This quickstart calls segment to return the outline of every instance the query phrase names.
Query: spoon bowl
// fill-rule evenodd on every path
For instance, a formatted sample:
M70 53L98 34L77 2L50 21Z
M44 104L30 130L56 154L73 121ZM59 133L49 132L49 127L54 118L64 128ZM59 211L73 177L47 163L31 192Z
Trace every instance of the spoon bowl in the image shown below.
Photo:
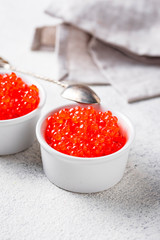
M67 99L77 101L75 102L88 104L93 103L100 103L100 99L95 93L92 89L85 85L81 84L71 84L73 85L68 85L63 91L61 94L61 96Z

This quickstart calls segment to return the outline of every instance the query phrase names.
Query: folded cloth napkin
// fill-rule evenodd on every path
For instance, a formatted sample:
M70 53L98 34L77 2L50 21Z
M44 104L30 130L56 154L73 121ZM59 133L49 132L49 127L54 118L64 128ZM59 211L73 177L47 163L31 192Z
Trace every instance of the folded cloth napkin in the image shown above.
M55 40L56 38L55 33L56 35L56 30L55 26L47 26L43 27L40 27L35 30L34 38L33 41L31 49L34 50L50 50L54 49L55 45Z
M68 83L73 83L80 82L84 84L94 85L98 84L99 85L107 84L106 79L99 71L92 58L88 52L88 42L89 44L91 38L89 35L82 31L76 28L66 24L63 24L58 27L57 34L57 44L56 48L57 54L57 59L59 63L59 78L62 78L61 74L65 74L64 69L68 72L68 77L64 80L70 82Z
M106 0L87 0L84 5L80 0L75 1L71 0L66 1L62 0L53 0L46 12L55 17L61 17L66 24L62 24L57 27L55 47L59 64L59 78L68 71L69 75L66 80L72 82L81 82L89 84L110 84L126 97L129 102L133 102L154 97L160 96L160 66L159 68L160 60L160 13L159 9L160 5L159 0L148 0L146 5L146 1L142 0L138 1L124 1L118 0L114 1Z
M62 18L65 22L69 23L89 33L96 38L101 40L116 47L120 48L124 51L129 52L143 56L160 56L160 0L137 0L139 1L131 0L117 0L113 1L109 0L88 0L84 3L80 0L53 0L49 6L46 11L49 15Z
M133 59L129 59L126 55L113 48L112 48L101 42L95 39L90 42L89 49L91 54L95 62L100 70L112 85L121 93L125 96L129 103L135 102L137 101L149 99L155 97L160 97L160 67L156 65L147 65L143 63L140 63Z

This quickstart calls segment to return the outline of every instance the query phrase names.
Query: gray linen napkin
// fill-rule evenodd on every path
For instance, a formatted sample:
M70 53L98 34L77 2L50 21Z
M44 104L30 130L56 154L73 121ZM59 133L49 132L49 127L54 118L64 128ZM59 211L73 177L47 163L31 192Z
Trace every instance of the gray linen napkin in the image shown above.
M137 0L139 1L131 0L117 0L113 1L109 0L88 0L83 3L81 0L58 0L53 0L49 6L46 11L46 12L52 16L58 17L62 18L65 22L75 26L89 33L96 38L121 49L127 53L132 53L137 54L141 56L160 56L160 0Z
M160 28L159 24L160 20L159 2L155 0L153 6L153 1L148 0L147 8L145 0L135 1L123 1L117 0L114 3L108 0L89 0L84 4L79 1L68 0L67 3L63 0L59 1L52 0L52 3L47 11L50 15L60 17L66 22L70 23L70 25L64 24L57 26L55 49L57 54L57 60L59 63L59 79L68 72L69 76L66 80L72 82L81 82L89 84L111 84L121 93L127 98L128 102L133 102L154 97L160 96L160 69L158 65L160 64Z
M50 50L54 49L55 45L56 33L56 27L54 26L43 26L45 27L40 27L36 28L32 44L31 49L34 50Z
M140 63L133 59L128 58L126 55L115 49L110 47L103 43L95 39L92 39L89 45L89 49L92 56L95 62L101 71L108 80L119 92L123 94L130 103L155 97L160 97L160 67L156 65L149 65L144 63Z
M58 47L60 54L56 55L59 61L59 64L62 63L62 71L59 72L63 72L64 62L69 74L67 81L72 82L77 82L101 84L110 84L118 90L130 103L133 102L160 96L160 67L157 65L142 63L138 62L134 59L130 58L121 52L96 39L89 37L89 35L84 32L77 29L73 27L64 24L59 26L60 30L60 34L56 37L61 40L57 41L61 43ZM94 61L97 66L99 70L99 72L93 62ZM103 78L101 74L103 74L105 78Z
M91 38L91 36L90 36L84 32L76 28L66 24L63 24L58 27L57 32L56 46L57 60L59 63L59 79L61 79L62 75L68 72L68 77L64 80L69 82L70 83L80 82L84 84L95 85L102 85L107 84L106 78L100 72L92 59L92 58L88 52L88 44Z

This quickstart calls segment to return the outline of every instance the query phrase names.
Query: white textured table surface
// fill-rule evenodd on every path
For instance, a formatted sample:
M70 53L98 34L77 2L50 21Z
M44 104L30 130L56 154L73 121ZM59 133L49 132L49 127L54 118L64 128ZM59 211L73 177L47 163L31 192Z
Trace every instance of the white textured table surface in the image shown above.
M136 128L136 138L130 154L126 172L121 182L111 189L98 194L75 194L59 189L48 181L43 172L40 154L39 146L36 140L31 148L23 152L13 155L0 157L0 239L5 240L41 239L48 240L52 239L57 240L72 240L81 239L86 240L90 239L97 240L102 239L122 240L126 239L133 240L156 240L160 239L160 130L160 98L129 105L125 101L112 87L98 87L93 89L99 94L103 102L108 103L108 107L113 107L128 115L132 120ZM0 0L0 55L8 59L17 66L21 67L27 70L33 71L55 77L56 65L55 58L53 52L31 52L30 47L35 27L48 24L52 25L52 19L42 13L49 1L41 0L32 1L8 0ZM43 113L51 108L60 104L65 104L69 102L60 97L61 88L41 81L47 93L47 101Z

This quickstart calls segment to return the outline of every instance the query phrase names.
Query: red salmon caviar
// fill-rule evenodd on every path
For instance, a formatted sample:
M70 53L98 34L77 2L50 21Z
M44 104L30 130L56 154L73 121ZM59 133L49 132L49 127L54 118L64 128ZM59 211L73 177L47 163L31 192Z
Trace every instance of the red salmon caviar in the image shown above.
M126 138L123 134L119 126L117 117L113 116L110 111L104 112L97 112L91 105L86 108L78 106L68 109L63 109L47 118L47 126L45 132L45 138L47 143L53 148L63 153L74 156L81 157L98 157L107 155L115 152L122 148L126 142Z
M24 83L20 77L17 77L15 73L10 73L12 74L0 74L0 120L4 120L16 118L24 115L27 114L37 108L40 101L38 88L34 85L28 86L25 82Z

